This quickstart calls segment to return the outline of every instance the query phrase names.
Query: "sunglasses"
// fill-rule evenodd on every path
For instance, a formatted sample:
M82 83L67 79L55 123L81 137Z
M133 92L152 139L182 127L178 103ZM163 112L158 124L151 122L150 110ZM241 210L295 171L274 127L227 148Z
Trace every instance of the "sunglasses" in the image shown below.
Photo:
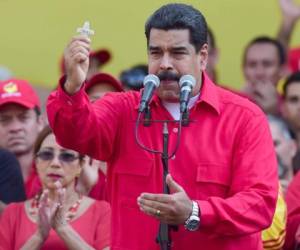
M79 157L80 156L70 152L60 152L58 155L59 162L60 161L66 163L70 163L78 159ZM55 157L55 153L53 151L43 150L39 152L36 155L37 158L43 161L52 161L54 158Z

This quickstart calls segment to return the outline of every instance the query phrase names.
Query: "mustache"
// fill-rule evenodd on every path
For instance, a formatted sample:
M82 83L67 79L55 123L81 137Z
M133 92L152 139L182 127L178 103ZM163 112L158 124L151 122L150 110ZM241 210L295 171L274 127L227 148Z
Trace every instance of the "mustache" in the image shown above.
M159 75L157 75L160 80L161 81L166 80L170 80L179 81L180 77L180 75L173 72L167 71L163 71L159 73L157 74Z

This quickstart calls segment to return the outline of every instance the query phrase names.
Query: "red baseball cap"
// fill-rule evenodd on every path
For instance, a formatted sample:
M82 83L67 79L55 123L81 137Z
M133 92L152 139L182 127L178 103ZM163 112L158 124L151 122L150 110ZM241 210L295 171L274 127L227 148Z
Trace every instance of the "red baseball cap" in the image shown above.
M95 85L100 84L108 84L115 88L116 92L123 92L124 90L122 86L121 82L111 75L106 73L99 73L95 75L90 79L90 80L86 82L85 89L87 91L92 87Z
M103 65L110 61L111 57L111 52L110 54L109 50L102 48L97 50L91 51L89 57L92 58L96 59L100 64L101 65ZM62 57L61 60L60 65L60 69L62 74L65 74L65 68L64 61L64 57Z
M40 108L40 102L39 98L37 94L30 84L25 80L17 79L11 79L4 81L0 81L0 106L5 105L3 104L13 103L18 104L30 109L36 107Z

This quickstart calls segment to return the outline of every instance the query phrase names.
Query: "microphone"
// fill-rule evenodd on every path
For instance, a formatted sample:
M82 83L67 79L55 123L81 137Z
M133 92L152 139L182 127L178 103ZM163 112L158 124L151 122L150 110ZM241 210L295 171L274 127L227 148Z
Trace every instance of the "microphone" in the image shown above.
M158 77L157 76L153 74L150 74L145 77L143 82L144 88L140 103L138 112L144 112L148 105L148 103L152 97L155 89L160 85L160 81Z
M196 82L195 78L191 75L184 75L180 78L179 82L180 90L180 113L183 113L187 111L187 107L191 94L193 88L196 84Z

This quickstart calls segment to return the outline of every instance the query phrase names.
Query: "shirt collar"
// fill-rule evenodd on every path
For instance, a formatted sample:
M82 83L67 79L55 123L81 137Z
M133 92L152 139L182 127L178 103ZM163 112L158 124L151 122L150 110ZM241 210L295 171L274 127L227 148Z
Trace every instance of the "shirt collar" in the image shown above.
M219 97L218 95L217 86L213 83L205 72L203 72L202 75L203 82L202 85L200 92L200 97L195 105L196 106L197 106L202 102L209 104L219 115L220 113ZM155 106L162 105L161 102L160 98L155 93L150 103L151 106ZM137 109L139 108L139 104L137 104L135 108ZM139 94L142 95L142 89Z

